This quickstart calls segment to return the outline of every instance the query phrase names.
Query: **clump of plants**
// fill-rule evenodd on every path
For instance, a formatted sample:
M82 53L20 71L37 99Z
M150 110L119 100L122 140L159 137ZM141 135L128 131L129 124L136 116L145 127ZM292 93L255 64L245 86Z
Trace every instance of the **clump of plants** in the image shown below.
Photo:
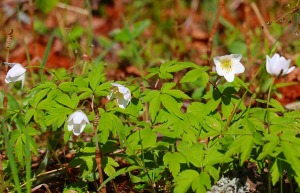
M4 192L28 192L37 187L46 186L44 182L56 175L63 176L65 181L63 191L85 192L89 191L108 192L118 192L116 185L118 179L123 178L129 181L132 189L142 192L211 192L224 191L224 187L228 187L237 192L237 187L247 191L247 178L237 183L239 176L232 171L240 172L250 164L254 165L257 173L267 177L266 192L272 192L276 185L283 191L284 183L288 182L294 187L300 187L300 153L299 124L300 112L296 110L286 110L273 96L275 80L290 73L295 69L290 60L276 53L273 46L271 50L257 70L255 76L250 80L237 77L247 71L240 53L212 57L212 66L198 65L192 62L176 60L164 61L158 66L152 67L139 77L116 81L108 80L105 73L106 63L95 59L87 60L86 72L78 73L78 66L70 73L66 71L62 73L40 66L41 81L31 88L26 87L28 67L7 60L0 65L5 69L4 89L0 96L3 117L1 126L7 159L1 158L0 178L2 182L0 190ZM270 78L266 98L258 97L252 81L263 73ZM40 139L36 136L46 136L48 141L38 168L32 168L33 158L40 155ZM193 98L190 93L185 93L183 88L189 87L196 83L203 91L201 100ZM57 154L57 146L65 147L73 156L63 164ZM51 165L50 156L60 165L51 172L46 172L46 167ZM182 75L176 83L174 76ZM48 72L47 77L42 72ZM76 171L76 175L70 171Z

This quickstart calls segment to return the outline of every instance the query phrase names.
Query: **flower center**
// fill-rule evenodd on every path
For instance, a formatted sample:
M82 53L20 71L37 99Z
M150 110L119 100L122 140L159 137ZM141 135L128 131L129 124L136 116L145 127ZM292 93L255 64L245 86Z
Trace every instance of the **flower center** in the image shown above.
M118 88L115 88L113 94L114 92L115 98L120 99L120 98L124 98L123 94L119 92Z
M228 59L225 59L221 60L221 66L222 70L223 70L228 73L228 72L232 71L232 60Z

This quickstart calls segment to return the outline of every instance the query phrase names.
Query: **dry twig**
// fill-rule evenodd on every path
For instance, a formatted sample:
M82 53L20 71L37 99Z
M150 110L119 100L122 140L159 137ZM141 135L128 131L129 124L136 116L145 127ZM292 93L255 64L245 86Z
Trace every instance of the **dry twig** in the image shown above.
M217 14L213 25L211 33L208 40L207 49L207 65L210 65L211 56L212 50L212 46L215 34L216 34L218 26L219 20L219 18L224 6L224 0L220 0L219 2Z

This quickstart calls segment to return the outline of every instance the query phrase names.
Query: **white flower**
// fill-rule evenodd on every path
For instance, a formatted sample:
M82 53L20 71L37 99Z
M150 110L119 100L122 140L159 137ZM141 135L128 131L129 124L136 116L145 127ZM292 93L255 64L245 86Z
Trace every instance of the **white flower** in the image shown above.
M291 60L289 59L287 60L283 57L276 53L276 55L275 53L271 59L267 54L266 59L266 69L269 74L277 76L282 75L288 74L288 73L292 72L295 68L295 66L289 68Z
M74 135L78 136L79 135L81 134L85 127L88 122L89 125L89 121L87 117L82 111L78 110L69 116L68 123L68 130L71 131L73 130Z
M122 85L114 83L111 83L115 88L111 90L110 94L107 97L108 100L114 99L114 98L116 99L119 106L121 108L125 109L125 108L129 103L131 100L131 94L130 90L126 87Z
M245 69L243 65L240 62L242 55L240 54L230 54L232 55L218 56L214 57L213 59L216 66L216 70L219 76L224 76L224 77L228 82L232 82L234 79L234 74L236 74L243 73Z
M22 87L23 87L25 79L25 74L26 70L21 64L17 63L11 63L3 62L7 65L11 67L11 69L7 72L5 80L6 83L9 83L19 81L21 80L22 82Z

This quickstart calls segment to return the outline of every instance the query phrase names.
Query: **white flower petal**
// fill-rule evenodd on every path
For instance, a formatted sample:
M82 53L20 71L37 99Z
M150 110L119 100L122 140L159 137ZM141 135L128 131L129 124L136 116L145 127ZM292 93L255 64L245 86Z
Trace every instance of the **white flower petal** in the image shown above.
M295 66L290 67L287 71L286 74L288 74L294 70L295 68Z
M111 94L106 97L110 100L116 98L118 104L120 108L125 108L129 103L131 99L131 94L130 90L126 87L122 85L115 83L110 83L114 86L117 87L118 90L115 89L111 90Z
M80 135L84 129L87 123L89 123L89 121L87 117L82 111L78 110L69 116L68 123L68 130L71 131L73 130L74 135Z
M233 82L234 80L234 73L226 73L225 72L224 77L228 82Z
M238 61L236 61L236 63L235 61L233 65L234 73L235 74L243 73L245 71L245 67Z
M229 56L235 59L235 60L240 61L242 57L242 55L240 54L232 54Z
M68 131L72 131L73 129L73 124L68 123Z
M7 73L5 78L5 82L7 83L16 82L21 80L22 82L22 87L23 87L25 80L25 74L26 70L21 64L15 63L8 63L6 62L4 63L8 65L12 67L11 68Z
M74 125L73 131L74 135L78 136L79 135L82 133L86 125L86 123L82 122L83 123Z
M234 79L234 75L237 74L242 73L245 71L245 67L240 63L242 56L241 54L230 54L232 55L218 56L214 57L213 60L216 66L216 71L219 76L224 76L224 77L228 82L232 82Z
M123 99L117 99L117 100L119 107L125 109L126 106L128 105L130 101Z
M276 55L275 53L271 59L267 54L266 59L266 69L269 74L277 76L282 75L288 74L289 73L295 69L293 67L289 68L291 60L289 58L288 60L284 57L283 57L276 53Z

